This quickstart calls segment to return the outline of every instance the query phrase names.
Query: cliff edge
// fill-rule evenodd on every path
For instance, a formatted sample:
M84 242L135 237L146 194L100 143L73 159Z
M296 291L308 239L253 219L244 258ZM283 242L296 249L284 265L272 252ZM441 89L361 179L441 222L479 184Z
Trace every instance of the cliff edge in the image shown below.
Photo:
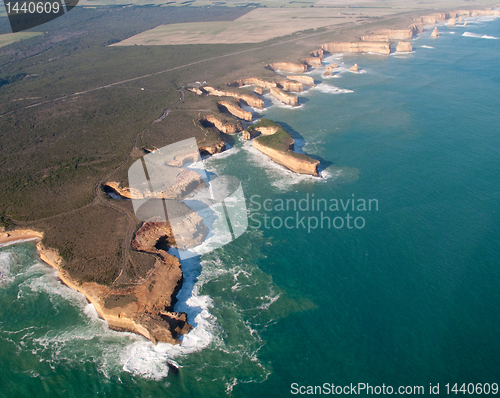
M279 124L267 119L262 119L257 123L250 126L247 130L247 136L250 137L257 131L262 135L253 140L253 146L274 161L297 173L310 175L319 176L318 169L319 161L313 159L306 155L293 152L294 145L294 141L290 134L283 129Z

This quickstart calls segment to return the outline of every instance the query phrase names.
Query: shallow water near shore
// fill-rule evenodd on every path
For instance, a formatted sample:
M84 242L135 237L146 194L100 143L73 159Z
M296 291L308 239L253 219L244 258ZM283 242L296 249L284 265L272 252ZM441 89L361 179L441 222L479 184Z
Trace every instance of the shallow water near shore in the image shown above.
M242 182L251 215L249 231L231 244L184 264L186 285L182 293L187 301L177 306L196 319L195 332L178 347L162 344L156 346L138 335L110 331L82 296L59 283L54 270L39 261L33 241L0 248L0 396L75 397L113 396L124 397L280 397L291 396L290 384L307 385L365 383L396 386L456 383L495 383L500 372L500 266L500 113L500 41L488 38L500 36L500 19L478 18L466 28L439 26L441 37L432 40L428 30L413 41L414 53L402 56L335 56L343 71L334 78L324 79L316 69L312 74L319 86L301 95L301 108L271 106L261 114L280 123L292 134L300 151L321 160L321 178L297 175L280 167L237 138L231 151L205 160L208 171L237 176ZM285 217L295 217L295 211L264 210L264 199L298 201L311 199L376 200L378 210L325 212L324 216L346 218L347 214L365 219L364 228L308 228L293 220L291 228L275 228ZM317 211L308 208L299 217L321 217ZM356 74L347 70L356 62L365 73ZM177 373L168 368L169 359L182 366ZM263 213L270 217L266 228Z

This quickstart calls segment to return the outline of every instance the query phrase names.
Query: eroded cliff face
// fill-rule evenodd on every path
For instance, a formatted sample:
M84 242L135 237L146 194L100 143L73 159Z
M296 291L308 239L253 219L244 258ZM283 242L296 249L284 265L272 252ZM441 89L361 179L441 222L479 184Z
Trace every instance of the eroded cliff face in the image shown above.
M400 41L397 46L396 51L399 52L411 52L413 51L412 44L409 42L404 41Z
M144 193L135 189L127 187L120 187L120 184L114 181L104 183L103 185L123 198L128 199L182 199L196 190L206 186L205 182L199 174L192 170L185 168L181 168L177 174L175 182L168 188L161 192L154 192L148 191Z
M243 130L242 123L238 121L228 122L224 122L215 115L207 115L202 118L202 120L207 122L211 124L221 132L228 134L235 134Z
M243 93L239 93L227 90L216 89L210 86L204 86L202 89L210 95L231 97L244 102L250 106L260 109L264 109L264 101L258 98L251 94Z
M331 43L326 43L321 45L322 49L331 53L373 53L385 55L390 55L390 44L387 42L333 42Z
M365 35L360 37L360 40L370 42L385 42L389 41L389 37L387 35L381 34L373 34L369 35Z
M288 74L287 79L295 81L308 85L312 87L316 87L315 86L314 78L310 76L302 75L289 75Z
M307 65L302 64L298 64L290 62L277 62L267 65L266 66L266 67L271 69L274 71L282 71L294 73L303 73L307 71Z
M317 168L320 162L316 160L299 159L295 157L289 152L282 151L262 145L256 138L253 142L254 147L274 161L297 173L311 175L315 176L319 176ZM290 149L293 150L293 143Z
M409 29L411 29L413 33L413 35L416 35L423 32L424 31L423 24L421 21L416 21L415 23L409 26Z
M306 57L301 59L301 62L309 66L314 67L321 67L322 65L322 59L318 57Z
M410 40L413 36L413 31L410 29L394 30L396 29L381 29L374 32L373 33L377 35L382 35L386 37L390 40Z
M69 287L83 294L94 307L100 317L106 321L111 329L136 333L144 336L156 344L158 341L173 344L179 344L179 336L188 332L191 328L187 321L187 314L172 311L176 295L182 284L182 271L178 260L164 251L157 251L157 260L155 266L142 281L131 287L115 289L92 282L80 282L72 278L63 267L64 262L56 250L45 247L40 241L36 246L42 260L56 269L59 279Z
M447 13L436 13L418 18L416 20L420 22L424 25L433 25L440 22L444 22L447 19L451 17L455 17L456 16L456 12L451 12Z
M322 49L317 49L312 51L311 51L309 55L312 57L319 57L322 61L324 57L324 53Z
M298 98L296 95L288 93L283 92L280 88L276 87L277 88L271 88L270 90L270 94L282 102L288 105L294 106L298 106L299 104Z
M242 78L244 79L239 79L229 83L229 86L236 87L241 87L249 85L252 85L268 89L272 87L276 87L276 82L272 82L268 81L258 78Z
M239 105L230 103L226 101L219 101L218 103L219 107L221 107L234 116L246 121L253 121L253 116L251 112L246 111L242 109Z
M200 152L203 153L207 154L212 155L219 153L220 153L226 150L226 146L225 142L221 141L218 142L210 145L200 145L199 148Z
M278 85L278 87L285 91L294 92L301 92L304 90L303 85L302 83L297 81L285 79L277 79L276 81Z

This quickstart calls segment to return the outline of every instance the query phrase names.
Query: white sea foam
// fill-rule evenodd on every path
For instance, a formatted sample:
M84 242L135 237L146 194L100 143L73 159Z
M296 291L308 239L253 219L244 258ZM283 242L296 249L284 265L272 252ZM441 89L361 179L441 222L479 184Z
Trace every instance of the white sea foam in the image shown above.
M14 277L11 272L11 263L12 259L11 256L12 256L10 252L4 251L6 252L0 252L0 287L9 283L14 280Z
M304 105L303 102L301 105L299 96L299 106L295 106L287 105L283 103L279 100L274 97L270 94L268 93L263 96L273 103L274 106L281 108L295 110L303 109Z
M354 91L347 89L342 89L332 85L324 83L321 83L311 89L313 91L319 91L323 93L334 94L338 94L353 93Z
M422 45L421 48L432 49L434 49L434 47L426 45Z
M252 161L256 163L264 169L271 182L271 185L281 190L286 190L290 189L295 185L302 182L309 182L313 183L318 182L326 182L323 178L314 177L309 175L299 174L289 170L273 161L252 146L251 140L244 143L242 148L248 152Z
M478 34L476 33L466 32L461 36L468 37L476 38L489 39L498 39L497 37L485 35Z
M21 239L8 242L0 244L0 248L6 247L9 246L16 244L23 243L27 242L32 241L38 240L40 238L30 238L28 239Z

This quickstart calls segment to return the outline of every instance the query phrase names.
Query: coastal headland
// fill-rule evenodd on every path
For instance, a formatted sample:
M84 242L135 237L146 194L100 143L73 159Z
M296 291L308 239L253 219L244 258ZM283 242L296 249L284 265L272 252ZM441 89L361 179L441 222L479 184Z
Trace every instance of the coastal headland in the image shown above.
M11 194L4 197L3 215L16 227L14 231L5 231L0 243L21 239L43 238L37 246L42 260L54 267L64 284L84 294L111 328L139 333L154 342L178 343L180 336L190 331L188 316L173 310L183 279L180 261L165 250L175 245L169 226L152 220L143 223L135 218L130 202L110 199L105 192L107 188L126 199L135 195L128 187L126 171L130 164L144 154L184 138L196 137L200 151L210 155L225 151L227 136L241 133L245 139L253 139L253 146L274 161L295 172L318 176L319 161L293 151L293 138L279 124L263 119L243 129L255 116L247 107L264 110L266 94L292 107L300 105L300 93L315 85L314 79L305 73L315 68L324 68L325 73L333 73L334 65L322 65L327 53L373 53L386 56L395 51L411 51L411 39L424 31L432 31L435 24L469 17L499 14L494 9L478 10L478 3L467 10L463 2L457 2L457 6L444 5L436 12L419 5L418 9L409 7L381 15L384 10L377 10L377 18L362 18L362 10L356 10L340 24L320 24L321 30L296 34L254 47L244 44L225 53L220 46L191 48L186 64L172 64L175 76L163 67L166 51L179 52L174 46L158 47L160 52L150 57L167 72L152 76L157 70L146 70L151 74L138 84L134 79L126 87L134 95L110 88L110 100L98 95L109 86L108 81L98 82L104 89L87 93L80 87L74 90L76 94L64 103L42 105L29 108L6 108L8 126L15 126L18 120L31 120L34 127L26 126L26 132L50 130L51 117L44 107L53 107L71 127L45 137L54 146L74 129L87 147L96 142L87 155L73 154L74 160L49 163L24 173L31 174L31 178L20 182L11 177L1 186ZM101 137L80 132L104 131L118 120L107 116L117 111L115 102L129 111L110 140L102 144ZM127 47L130 37L101 50L127 54L132 60L148 48L143 45ZM192 232L192 241L199 240L206 232L201 220L190 219L186 228ZM179 190L196 182L196 176L182 175L179 181ZM47 153L41 142L32 142L31 134L26 140L34 152ZM18 189L26 196L25 186L32 191L32 204L15 195ZM108 123L97 128L89 122L91 115ZM165 85L168 98L154 90L160 83ZM11 145L12 157L28 149ZM105 65L109 74L116 66L111 62ZM123 81L136 78L131 74L116 80ZM28 98L22 89L15 98ZM139 96L151 92L151 101ZM60 85L60 92L70 92ZM3 103L11 104L14 99L10 98ZM93 246L91 238L101 244ZM42 95L36 91L30 98ZM61 96L55 91L53 98Z

